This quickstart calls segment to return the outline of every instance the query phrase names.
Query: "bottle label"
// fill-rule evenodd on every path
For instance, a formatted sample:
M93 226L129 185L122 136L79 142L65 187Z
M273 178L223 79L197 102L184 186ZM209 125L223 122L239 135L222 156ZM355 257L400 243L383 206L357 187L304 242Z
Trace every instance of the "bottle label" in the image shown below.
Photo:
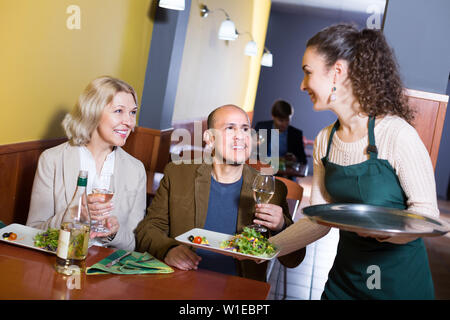
M60 229L57 251L57 256L62 259L67 259L68 255L70 238L70 233L71 232Z

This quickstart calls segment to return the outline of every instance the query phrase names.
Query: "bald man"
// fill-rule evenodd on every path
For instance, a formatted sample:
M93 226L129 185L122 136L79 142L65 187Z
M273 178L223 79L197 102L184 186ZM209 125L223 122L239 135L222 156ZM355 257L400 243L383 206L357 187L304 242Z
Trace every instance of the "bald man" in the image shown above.
M177 242L174 238L194 228L200 228L228 234L240 233L244 226L257 223L267 227L269 234L277 233L292 224L286 200L287 189L283 183L276 179L275 193L269 204L256 205L252 193L252 183L258 172L245 164L251 153L251 131L249 119L245 111L235 105L225 105L214 110L208 117L208 127L203 137L208 147L212 152L212 164L178 164L170 163L166 166L162 180L145 218L136 229L137 251L146 251L167 264L182 270L202 268L227 274L236 275L262 281L266 280L267 263L258 264L251 260L239 261L231 257L200 249L195 250ZM295 267L303 260L305 253L304 248L279 259L282 264L288 267Z

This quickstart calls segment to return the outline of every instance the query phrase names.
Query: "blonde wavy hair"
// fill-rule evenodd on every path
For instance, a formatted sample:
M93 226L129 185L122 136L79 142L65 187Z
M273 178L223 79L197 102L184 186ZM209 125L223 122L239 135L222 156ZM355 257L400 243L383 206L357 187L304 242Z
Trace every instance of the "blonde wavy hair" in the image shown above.
M135 91L132 86L121 80L108 76L102 76L95 79L88 85L80 96L72 111L66 115L62 122L63 127L71 145L77 145L75 146L85 145L89 143L93 132L97 127L104 109L113 99L116 94L120 92L128 93L132 95L137 106L138 105L137 96Z

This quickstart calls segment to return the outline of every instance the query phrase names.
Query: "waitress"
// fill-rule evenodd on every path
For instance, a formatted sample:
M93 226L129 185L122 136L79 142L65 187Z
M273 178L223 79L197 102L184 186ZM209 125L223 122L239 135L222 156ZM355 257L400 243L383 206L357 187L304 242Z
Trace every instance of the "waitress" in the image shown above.
M380 31L365 29L361 31L349 25L340 24L323 29L308 41L302 64L304 75L300 88L309 94L316 111L330 110L336 114L338 119L335 123L321 130L315 140L314 149L314 173L311 194L311 205L331 203L361 203L407 210L423 215L439 217L433 168L427 151L416 131L411 125L414 115L402 93L403 89L394 55ZM341 231L335 260L321 299L434 299L434 289L424 243L421 238L401 237L374 238L366 234ZM275 245L282 248L283 255L305 246L326 235L330 228L302 219L271 239ZM380 276L379 286L368 285L374 265Z

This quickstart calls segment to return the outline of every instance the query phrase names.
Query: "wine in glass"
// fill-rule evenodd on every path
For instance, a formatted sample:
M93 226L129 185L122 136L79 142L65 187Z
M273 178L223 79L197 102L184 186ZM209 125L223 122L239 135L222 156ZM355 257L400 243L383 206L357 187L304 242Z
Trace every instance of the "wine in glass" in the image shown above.
M109 173L103 173L98 176L95 176L92 188L92 197L99 197L104 199L104 203L109 202L112 198L114 194L114 179L113 174ZM92 222L92 231L103 233L107 233L111 231L105 226L104 221L106 220L101 220L101 221L93 219ZM109 215L108 213L104 215Z
M275 179L273 175L268 175L258 174L255 178L252 187L254 199L257 204L261 204L268 203L272 197L274 193L275 189ZM254 224L247 226L259 232L263 233L267 231L267 228L258 224Z

